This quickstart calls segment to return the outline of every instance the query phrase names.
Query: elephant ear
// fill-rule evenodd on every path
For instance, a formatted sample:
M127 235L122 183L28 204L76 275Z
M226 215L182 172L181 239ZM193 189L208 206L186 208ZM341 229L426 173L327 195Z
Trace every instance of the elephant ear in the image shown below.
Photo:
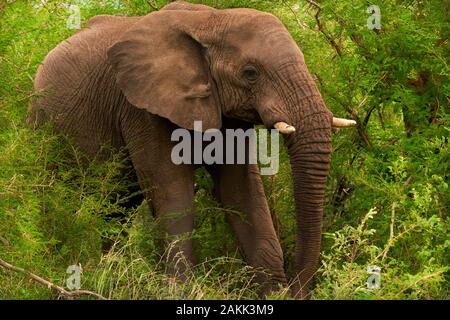
M221 127L221 113L216 96L213 82L205 56L207 44L205 39L200 35L206 32L202 26L210 19L211 12L202 11L198 12L183 10L167 10L149 14L138 21L113 45L109 48L107 54L108 60L115 72L117 84L130 103L151 113L161 116L182 127L193 130L194 121L202 121L202 130Z

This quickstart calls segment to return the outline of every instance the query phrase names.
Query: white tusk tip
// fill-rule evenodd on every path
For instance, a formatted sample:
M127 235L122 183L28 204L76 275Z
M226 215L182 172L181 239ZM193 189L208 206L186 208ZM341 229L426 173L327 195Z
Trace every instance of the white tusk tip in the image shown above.
M338 128L355 127L357 123L355 122L357 121L351 120L346 119L338 118L333 117L333 127Z
M292 126L284 122L278 122L274 124L274 128L278 130L280 133L288 135L293 133L296 131L295 127Z

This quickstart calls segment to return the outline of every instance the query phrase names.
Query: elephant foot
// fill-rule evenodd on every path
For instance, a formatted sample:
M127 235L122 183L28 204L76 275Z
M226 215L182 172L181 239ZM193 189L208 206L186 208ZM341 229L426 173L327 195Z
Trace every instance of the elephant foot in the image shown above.
M257 294L260 299L264 299L275 293L280 291L281 288L286 287L287 283L286 279L283 274L283 276L274 276L264 272L258 272L254 278L254 282L258 284L258 287L256 291Z
M294 281L290 286L290 294L294 299L301 300L310 300L312 295L312 293L310 289L310 284L302 285L301 285L299 281Z

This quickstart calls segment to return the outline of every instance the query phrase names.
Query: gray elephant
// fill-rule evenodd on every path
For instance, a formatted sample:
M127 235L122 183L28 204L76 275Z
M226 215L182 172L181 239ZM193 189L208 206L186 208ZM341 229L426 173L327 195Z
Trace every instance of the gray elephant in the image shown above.
M28 121L38 125L50 120L56 129L71 136L88 156L94 156L105 143L117 149L126 146L140 185L156 216L163 218L165 230L170 237L193 232L194 171L198 165L174 164L171 160L171 151L175 144L171 139L171 133L178 128L193 129L194 121L202 121L203 129L249 128L262 123L268 128L276 128L283 134L292 167L297 222L295 276L293 280L294 296L302 298L308 296L308 288L317 267L320 249L324 194L330 164L332 126L350 126L352 121L334 118L326 107L305 63L303 55L282 23L273 15L249 9L218 10L202 5L174 2L157 12L140 17L97 16L89 20L86 27L53 49L39 68L35 80L35 90L39 95L32 104ZM236 234L245 259L251 266L266 270L258 278L265 293L286 281L283 264L283 254L275 232L257 165L248 163L232 165L216 164L205 166L214 180L214 194L221 205L238 210L242 215L229 214L227 218ZM181 277L194 262L192 240L184 239L172 250L167 260L173 262L181 252L186 259L186 264L172 263L171 271Z

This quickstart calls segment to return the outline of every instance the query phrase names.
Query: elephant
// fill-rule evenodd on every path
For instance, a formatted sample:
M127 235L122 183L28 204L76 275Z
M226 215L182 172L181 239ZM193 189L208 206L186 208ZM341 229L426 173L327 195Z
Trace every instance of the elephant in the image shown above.
M193 121L202 121L203 129L251 128L256 125L279 129L286 145L293 176L296 222L295 270L291 285L295 298L306 298L310 296L311 281L318 267L325 186L330 166L332 147L332 127L353 126L355 121L335 118L328 109L305 63L304 56L282 22L272 14L248 8L216 9L204 5L173 1L160 10L138 17L101 15L91 18L85 27L50 51L37 71L34 83L36 95L31 104L27 121L36 128L49 121L57 131L69 135L89 157L94 157L105 143L116 149L126 147L140 186L155 216L160 217L168 238L191 234L194 228L194 171L199 165L175 164L171 161L171 151L175 144L170 134L179 127L193 131ZM239 211L243 215L227 214L227 220L235 233L246 262L257 270L265 270L256 278L265 294L288 282L284 269L283 253L275 231L257 163L204 165L212 177L215 197L221 205ZM185 237L172 248L167 258L170 272L182 278L194 263L192 239ZM174 263L181 254L186 263Z

